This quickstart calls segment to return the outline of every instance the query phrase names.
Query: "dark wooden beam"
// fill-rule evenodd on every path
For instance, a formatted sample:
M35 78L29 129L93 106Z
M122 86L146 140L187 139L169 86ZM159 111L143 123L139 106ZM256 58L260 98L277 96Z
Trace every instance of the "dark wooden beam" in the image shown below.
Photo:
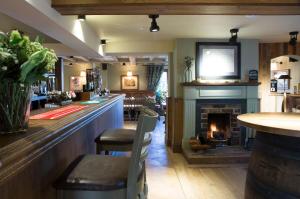
M86 1L78 0L52 0L52 7L62 14L65 15L75 15L79 14L94 15L145 15L150 14L173 15L300 15L300 0L245 0L84 0Z

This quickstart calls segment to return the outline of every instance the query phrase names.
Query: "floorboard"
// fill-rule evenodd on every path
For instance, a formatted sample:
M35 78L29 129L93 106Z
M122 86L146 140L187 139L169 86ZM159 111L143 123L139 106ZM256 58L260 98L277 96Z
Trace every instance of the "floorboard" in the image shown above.
M149 199L230 199L240 199L244 198L244 190L246 175L246 165L234 165L219 167L208 167L210 166L203 167L195 165L189 165L181 154L174 154L165 146L164 139L164 125L162 120L157 123L157 127L153 133L153 139L149 151L149 155L146 163L147 167L147 179L149 187ZM135 128L137 122L125 122L125 128Z

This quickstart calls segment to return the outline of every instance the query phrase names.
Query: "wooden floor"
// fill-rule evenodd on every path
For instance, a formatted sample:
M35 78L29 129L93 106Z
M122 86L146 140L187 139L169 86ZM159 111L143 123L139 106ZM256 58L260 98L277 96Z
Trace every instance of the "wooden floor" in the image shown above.
M209 168L205 168L195 165L188 165L184 158L181 154L174 154L164 145L164 125L161 120L157 125L157 126L153 135L153 140L150 147L150 152L147 161L147 179L149 187L149 199L244 199L244 190L246 174L246 170L245 166L234 166ZM135 122L126 122L125 126L128 128L135 128Z

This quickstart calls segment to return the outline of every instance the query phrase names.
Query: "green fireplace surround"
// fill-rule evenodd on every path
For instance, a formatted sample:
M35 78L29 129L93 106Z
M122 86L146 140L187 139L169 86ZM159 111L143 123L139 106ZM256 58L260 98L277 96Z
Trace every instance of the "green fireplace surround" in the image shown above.
M214 99L217 101L222 100L226 100L230 99L235 100L241 99L240 100L246 101L246 113L252 113L259 112L259 108L260 100L258 96L258 86L250 86L246 85L240 86L228 86L225 82L223 86L217 86L213 85L209 86L183 86L184 111L183 138L183 147L187 143L190 137L195 136L196 126L196 110L197 100L201 99L202 100L206 100L213 101ZM246 131L245 140L241 143L247 142L248 138L252 138L255 137L255 132L251 129L247 128Z

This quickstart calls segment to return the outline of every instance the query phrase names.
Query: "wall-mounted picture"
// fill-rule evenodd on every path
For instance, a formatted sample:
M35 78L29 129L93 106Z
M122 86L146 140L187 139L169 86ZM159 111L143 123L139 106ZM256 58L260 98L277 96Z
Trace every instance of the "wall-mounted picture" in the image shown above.
M290 81L289 79L285 80L284 79L280 79L278 78L282 75L289 75L290 77L290 69L285 69L281 70L272 70L271 73L271 79L273 79L277 80L277 92L282 92L289 89L290 87Z
M138 90L139 88L139 79L138 75L127 76L123 75L121 77L121 90Z
M82 77L80 76L71 76L70 79L70 90L73 91L81 91L82 89L82 85L83 87L82 82Z
M227 42L196 42L196 78L199 79L241 79L241 62L240 43L231 44Z

